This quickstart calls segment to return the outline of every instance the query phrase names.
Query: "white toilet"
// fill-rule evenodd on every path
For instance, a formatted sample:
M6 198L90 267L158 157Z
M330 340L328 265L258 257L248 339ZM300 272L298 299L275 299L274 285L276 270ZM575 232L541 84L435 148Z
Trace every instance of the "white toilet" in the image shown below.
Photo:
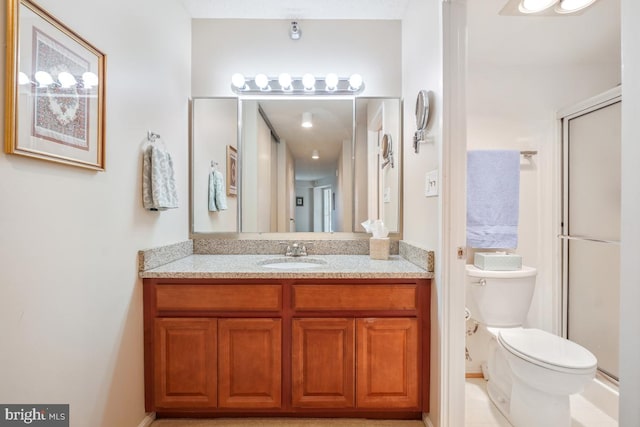
M571 423L569 395L580 392L594 378L597 367L597 359L591 352L575 343L542 330L522 328L532 299L536 277L536 268L524 266L517 271L491 271L479 269L473 265L466 265L467 277L466 281L467 303L472 318L485 325L493 337L490 342L487 366L488 381L487 388L492 401L515 427L569 427Z

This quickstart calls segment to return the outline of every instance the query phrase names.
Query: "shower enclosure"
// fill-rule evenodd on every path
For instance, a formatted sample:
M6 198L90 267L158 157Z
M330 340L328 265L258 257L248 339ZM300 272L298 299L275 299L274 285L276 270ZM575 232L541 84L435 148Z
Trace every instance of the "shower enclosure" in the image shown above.
M613 380L618 381L619 326L620 242L620 197L621 93L618 88L580 105L573 113L562 118L563 142L563 212L561 237L562 242L564 334L567 338L587 348L597 357L599 370Z

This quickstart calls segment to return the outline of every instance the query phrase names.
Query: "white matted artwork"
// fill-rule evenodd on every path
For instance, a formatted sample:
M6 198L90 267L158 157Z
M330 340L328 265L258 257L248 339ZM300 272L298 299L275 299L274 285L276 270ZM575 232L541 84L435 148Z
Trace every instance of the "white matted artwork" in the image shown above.
M105 55L44 10L29 0L9 0L8 26L15 30L10 32L7 49L7 87L11 89L7 95L6 108L11 113L6 115L7 127L5 146L7 153L23 155L96 170L104 170L104 119Z

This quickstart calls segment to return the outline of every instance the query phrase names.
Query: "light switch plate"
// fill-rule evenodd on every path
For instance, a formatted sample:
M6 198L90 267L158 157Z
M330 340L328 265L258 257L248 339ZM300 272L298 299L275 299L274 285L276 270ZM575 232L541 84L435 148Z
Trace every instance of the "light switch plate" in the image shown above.
M383 202L386 203L391 203L391 189L390 187L386 187L384 193L383 198Z
M427 173L425 179L425 197L431 197L438 196L438 170L434 170Z

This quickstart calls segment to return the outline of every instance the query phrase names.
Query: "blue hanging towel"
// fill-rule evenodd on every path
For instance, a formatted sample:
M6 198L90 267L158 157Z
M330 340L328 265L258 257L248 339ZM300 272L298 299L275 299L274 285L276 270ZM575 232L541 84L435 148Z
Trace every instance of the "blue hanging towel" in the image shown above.
M474 248L513 249L517 248L518 238L520 163L520 152L513 150L481 150L468 152L467 163L467 245Z

